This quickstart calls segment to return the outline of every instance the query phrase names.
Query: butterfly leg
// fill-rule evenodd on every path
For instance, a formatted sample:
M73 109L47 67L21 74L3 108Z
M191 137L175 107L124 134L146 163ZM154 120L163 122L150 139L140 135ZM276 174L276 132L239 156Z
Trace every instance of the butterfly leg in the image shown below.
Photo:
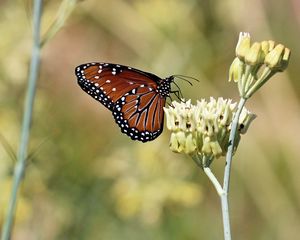
M179 101L181 101L181 100L183 96L180 90L175 90L177 91L170 91L170 93L174 94ZM170 96L171 100L172 100L172 99Z

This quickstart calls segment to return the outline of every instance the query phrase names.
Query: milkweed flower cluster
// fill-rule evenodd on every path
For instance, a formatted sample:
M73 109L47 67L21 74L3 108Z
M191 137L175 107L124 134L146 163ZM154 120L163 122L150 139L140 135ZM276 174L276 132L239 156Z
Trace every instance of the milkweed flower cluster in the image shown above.
M191 104L191 100L178 102L173 101L171 105L164 109L167 121L167 128L171 131L170 146L171 150L178 153L184 153L190 155L194 158L201 159L199 164L203 167L208 166L212 161L215 158L226 155L232 120L238 104L233 103L231 99L226 99L220 98L216 99L211 97L209 101L202 99L195 105ZM256 116L250 112L245 108L243 108L239 121L239 125L234 148L236 149L240 138L240 134L245 134L249 126Z
M240 33L238 42L236 48L236 57L233 61L230 67L229 72L229 81L233 81L237 83L239 91L241 97L246 99L250 97L263 85L272 77L275 73L284 71L287 68L291 53L290 50L281 44L276 44L273 40L258 42L251 43L250 33Z

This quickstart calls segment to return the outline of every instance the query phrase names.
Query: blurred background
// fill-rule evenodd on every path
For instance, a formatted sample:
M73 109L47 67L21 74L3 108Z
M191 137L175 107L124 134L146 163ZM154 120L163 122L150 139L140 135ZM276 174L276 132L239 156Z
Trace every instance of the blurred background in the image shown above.
M286 72L275 75L245 106L258 116L242 139L233 163L230 193L230 205L233 239L298 239L300 232L300 165L299 156L300 108L299 68L300 0L279 1L263 0L226 0L220 1L198 0L154 0L150 1L126 0L103 1L87 0L79 2L61 30L42 48L42 61L35 104L27 169L20 194L13 236L13 240L40 239L143 239L147 240L184 239L223 239L223 233L219 198L210 182L190 158L171 152L168 147L170 135L167 128L157 140L147 143L134 142L121 133L110 112L83 92L77 84L74 69L78 64L94 61L118 63L148 71L164 78L173 74L183 74L201 79L192 87L178 81L185 97L194 100L212 96L239 99L236 85L227 81L229 67L234 57L235 47L240 30L250 32L253 41L274 40L292 49L292 58ZM15 1L1 0L0 5L0 29L1 33L0 50L0 138L0 227L3 223L7 204L10 193L13 169L18 148L32 39L32 1ZM55 19L61 0L45 1L42 32L45 33ZM224 158L214 161L212 168L219 179L223 179Z

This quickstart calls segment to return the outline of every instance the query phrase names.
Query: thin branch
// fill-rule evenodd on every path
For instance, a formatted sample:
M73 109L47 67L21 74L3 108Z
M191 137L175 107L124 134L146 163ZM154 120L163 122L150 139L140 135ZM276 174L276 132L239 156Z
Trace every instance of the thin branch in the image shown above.
M217 191L219 195L220 196L224 194L224 192L222 188L222 187L219 182L215 176L212 172L210 168L208 167L204 167L203 169L205 173L208 177L214 186Z
M21 134L20 145L17 162L14 170L14 174L12 190L7 212L7 214L2 231L1 240L9 240L11 233L13 224L13 220L15 215L18 191L23 177L26 165L26 157L29 140L30 130L31 123L35 96L37 76L38 76L40 61L40 28L43 0L34 0L33 21L33 44L30 69L28 80L28 86L26 99L23 120Z
M222 215L223 219L224 239L227 240L231 240L230 220L229 215L229 209L228 198L229 188L230 178L231 166L234 148L235 138L238 125L239 117L247 99L241 98L236 112L234 116L234 118L232 122L229 140L229 145L227 150L226 159L226 163L224 172L223 193L221 196Z
M242 110L245 104L246 100L247 99L241 98L236 112L234 116L234 118L232 122L229 140L229 145L227 150L226 159L226 164L224 172L224 177L223 188L224 190L228 195L229 189L230 175L232 159L233 155L234 148L234 144L236 133L236 132L238 125L239 118Z

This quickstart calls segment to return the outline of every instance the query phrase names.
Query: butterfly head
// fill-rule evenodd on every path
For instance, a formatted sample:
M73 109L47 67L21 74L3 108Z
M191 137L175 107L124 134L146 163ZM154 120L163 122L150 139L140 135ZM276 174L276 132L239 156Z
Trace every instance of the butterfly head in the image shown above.
M168 77L164 79L162 79L159 83L157 88L157 92L163 97L165 97L165 98L170 96L171 90L171 84L174 80L174 78L175 77L172 76Z

